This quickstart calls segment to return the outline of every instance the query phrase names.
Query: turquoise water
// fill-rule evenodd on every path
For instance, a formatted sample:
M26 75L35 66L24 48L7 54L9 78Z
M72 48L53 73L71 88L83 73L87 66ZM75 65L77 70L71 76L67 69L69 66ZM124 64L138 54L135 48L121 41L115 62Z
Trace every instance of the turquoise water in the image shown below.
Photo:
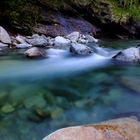
M56 51L52 50L48 52L49 59L31 60L25 58L22 51L12 51L6 56L1 56L0 67L0 133L0 140L40 140L48 134L57 129L68 126L99 122L120 117L128 117L132 116L140 119L140 86L139 88L140 80L140 64L127 64L111 61L113 60L96 55L84 58L71 56L67 51ZM139 40L126 41L114 40L116 41L108 40L100 42L103 46L111 48L118 48L120 49L128 47L135 46L139 43Z

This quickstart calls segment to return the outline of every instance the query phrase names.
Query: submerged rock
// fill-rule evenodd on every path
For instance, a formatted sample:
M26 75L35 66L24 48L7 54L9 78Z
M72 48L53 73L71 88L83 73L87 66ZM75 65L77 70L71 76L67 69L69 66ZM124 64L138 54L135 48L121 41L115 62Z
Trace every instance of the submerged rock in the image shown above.
M126 49L122 51L121 51L113 57L115 59L120 61L129 62L139 62L140 60L140 48L131 47L131 48Z
M83 55L89 55L93 53L93 50L89 47L83 44L76 43L72 43L70 48L70 52L74 54Z
M0 40L2 43L11 44L11 39L8 33L4 28L0 26Z
M66 46L70 45L70 40L65 38L61 36L57 36L56 38L55 36L54 44L55 46L60 47Z
M48 45L48 42L46 36L42 35L41 36L37 34L34 34L31 38L27 38L26 40L28 43L33 45L34 46L40 47L44 47Z
M27 57L31 58L35 58L46 57L46 51L40 48L34 47L33 47L29 49L24 53Z
M123 119L110 120L112 121L104 122L99 124L91 125L80 126L64 128L57 131L51 134L42 140L45 140L81 140L126 140L126 139L130 140L134 139L135 140L139 140L140 136L139 129L140 131L140 123L136 120L128 118L121 118Z

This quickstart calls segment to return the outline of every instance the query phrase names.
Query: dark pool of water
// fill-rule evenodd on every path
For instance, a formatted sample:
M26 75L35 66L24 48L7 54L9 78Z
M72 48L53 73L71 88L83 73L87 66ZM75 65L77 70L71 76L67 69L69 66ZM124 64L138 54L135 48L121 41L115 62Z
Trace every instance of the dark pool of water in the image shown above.
M140 64L122 64L114 62L109 59L103 58L97 55L83 58L71 57L67 52L59 51L54 53L50 52L52 58L43 60L30 60L25 58L22 51L18 52L12 52L7 56L2 56L0 63L0 136L0 140L40 140L48 134L57 129L68 126L99 122L111 119L113 118L134 116L140 119L140 86L139 88L140 80ZM137 40L129 41L111 40L107 40L100 43L106 47L116 48L120 49L137 45L140 42Z

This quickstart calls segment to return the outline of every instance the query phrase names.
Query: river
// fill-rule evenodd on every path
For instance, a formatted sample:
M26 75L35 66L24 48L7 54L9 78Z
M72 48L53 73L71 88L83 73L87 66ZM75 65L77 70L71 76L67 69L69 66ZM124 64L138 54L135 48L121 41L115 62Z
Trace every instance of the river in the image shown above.
M88 57L78 57L72 56L66 51L61 50L55 51L52 48L48 53L49 59L31 60L24 57L22 50L16 50L9 52L9 55L5 56L1 56L0 67L0 134L0 140L40 140L47 135L57 129L64 127L99 122L120 117L136 117L140 120L140 86L139 88L140 80L140 64L129 64L117 62L105 57L95 54ZM136 46L140 41L138 40L111 40L105 39L99 43L106 48L122 49L129 47Z

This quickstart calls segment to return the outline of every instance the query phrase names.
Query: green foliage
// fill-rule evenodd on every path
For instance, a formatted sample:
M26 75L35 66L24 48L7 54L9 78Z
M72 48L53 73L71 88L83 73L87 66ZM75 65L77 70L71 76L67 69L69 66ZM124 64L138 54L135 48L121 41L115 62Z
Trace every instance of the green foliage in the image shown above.
M127 22L130 18L134 20L140 20L140 4L138 0L108 0L109 4L110 2L111 7L113 20L119 22Z
M35 6L34 2L33 2L29 0L5 0L3 3L4 18L5 16L7 20L7 21L11 23L18 23L25 24L29 26L33 26L31 25L35 24L39 17L39 8L36 6Z

